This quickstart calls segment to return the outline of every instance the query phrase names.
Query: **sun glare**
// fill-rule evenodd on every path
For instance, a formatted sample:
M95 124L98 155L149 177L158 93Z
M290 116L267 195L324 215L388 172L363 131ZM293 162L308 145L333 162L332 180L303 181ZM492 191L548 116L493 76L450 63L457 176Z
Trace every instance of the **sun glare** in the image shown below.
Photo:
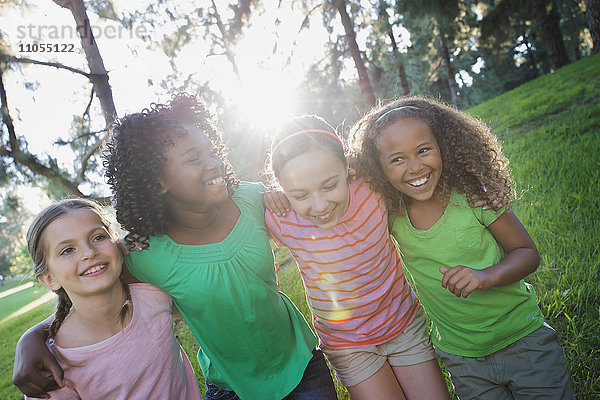
M289 81L282 75L274 72L268 73L265 72L260 75L254 75L251 79L247 80L236 96L234 97L235 107L239 110L241 119L247 121L252 125L264 131L269 131L284 121L292 116L292 105L294 94L294 89L290 85Z
M233 105L239 110L240 118L257 128L255 131L270 132L279 124L297 114L297 90L303 79L306 65L322 56L321 40L326 31L317 24L310 29L299 31L305 16L293 8L282 6L269 10L262 14L253 15L254 23L237 44L235 50L236 61L239 68L241 84L229 78L229 87L224 90L232 100ZM275 20L281 21L278 25L274 24Z

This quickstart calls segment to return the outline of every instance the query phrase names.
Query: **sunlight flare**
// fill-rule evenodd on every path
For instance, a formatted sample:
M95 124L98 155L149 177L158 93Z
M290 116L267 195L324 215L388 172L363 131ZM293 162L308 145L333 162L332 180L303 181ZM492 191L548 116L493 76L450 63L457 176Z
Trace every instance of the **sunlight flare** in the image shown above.
M248 122L252 125L263 129L269 131L278 126L279 124L293 116L292 106L294 89L290 86L289 80L282 74L278 74L273 71L269 72L265 71L255 75L244 84L238 91L234 98L235 105L239 111L241 119Z

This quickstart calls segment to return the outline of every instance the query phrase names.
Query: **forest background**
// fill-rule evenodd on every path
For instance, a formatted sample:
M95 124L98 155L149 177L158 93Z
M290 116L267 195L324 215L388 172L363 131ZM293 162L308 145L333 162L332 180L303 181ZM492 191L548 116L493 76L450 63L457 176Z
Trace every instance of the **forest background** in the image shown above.
M417 1L367 0L282 1L252 0L145 1L65 0L42 1L0 0L0 280L20 277L31 269L22 236L33 214L53 200L69 196L86 196L108 203L110 194L102 177L101 146L114 119L170 98L173 93L184 91L201 95L215 116L240 179L259 180L270 138L278 123L296 114L311 113L323 116L345 136L350 126L375 103L407 94L428 95L460 109L469 109L538 77L555 74L569 64L589 57L600 49L600 0L505 0L463 1L423 0ZM492 124L499 122L504 110L518 120L530 110L515 111L507 101L495 101ZM556 84L542 88L549 95L542 100L547 105L571 88ZM598 376L584 363L570 367L579 369L578 376L592 372L592 379L586 381L597 395ZM516 133L539 121L524 120L523 125L507 125ZM510 158L525 164L517 152ZM593 344L589 357L599 350ZM598 88L598 78L589 81Z
M83 196L108 200L109 192L103 179L99 149L113 120L148 106L152 102L163 102L179 91L202 95L217 119L240 179L259 180L270 138L277 124L292 116L304 113L320 114L346 136L350 126L376 102L408 94L425 94L464 110L597 51L600 47L600 0L394 0L205 0L187 1L57 0L51 1L1 0L0 17L0 276L20 275L29 268L24 252L23 229L33 214L57 197Z

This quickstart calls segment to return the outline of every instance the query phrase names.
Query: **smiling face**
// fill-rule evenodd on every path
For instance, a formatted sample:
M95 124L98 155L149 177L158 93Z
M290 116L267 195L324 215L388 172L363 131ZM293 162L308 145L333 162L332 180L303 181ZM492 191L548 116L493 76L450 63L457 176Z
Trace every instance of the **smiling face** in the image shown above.
M391 184L398 190L415 201L427 201L432 199L442 173L442 164L441 153L435 137L426 123L412 118L405 118L397 121L385 129L377 141L377 147L379 151L379 161L385 175Z
M47 226L41 237L41 243L44 247L47 271L38 276L39 280L50 289L55 291L63 287L71 299L82 296L99 294L121 289L119 278L122 269L123 257L108 231L98 216L94 212L83 209L75 209L57 218Z
M184 124L183 128L188 133L182 136L171 135L174 145L168 149L165 155L166 161L159 177L159 182L171 208L202 210L207 208L211 208L226 201L229 197L227 185L225 179L225 168L223 162L219 157L210 140L204 135L200 129L191 124Z
M310 221L324 229L329 229L336 226L347 210L350 201L349 188L347 181L347 165L338 158L325 150L316 148L299 155L286 162L279 172L278 177L279 183L289 199L294 209L301 217Z

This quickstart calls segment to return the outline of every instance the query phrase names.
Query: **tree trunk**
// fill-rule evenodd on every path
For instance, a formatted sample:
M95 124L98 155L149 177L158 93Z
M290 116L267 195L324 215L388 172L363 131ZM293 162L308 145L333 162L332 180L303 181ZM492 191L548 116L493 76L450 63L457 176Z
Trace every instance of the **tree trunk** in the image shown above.
M392 27L387 23L388 31L388 37L390 38L394 54L398 64L398 72L404 94L406 96L410 95L410 89L404 66L401 59L401 55L398 48L393 32Z
M535 77L539 76L539 68L535 53L535 52L531 43L529 40L528 35L523 35L523 41L525 44L527 48L527 59L528 59Z
M600 52L600 0L584 0L586 8L586 12L585 13L589 29L593 44L592 54Z
M108 75L91 29L85 6L82 0L52 0L57 4L62 7L70 10L77 24L76 28L80 36L81 43L85 54L88 66L90 70L90 79L93 84L94 90L100 102L107 128L109 128L117 115L114 103Z
M448 86L451 96L453 105L457 109L459 109L458 94L457 86L452 65L450 60L449 53L444 34L440 32L441 48L441 54L442 58L447 74L447 78Z
M92 31L83 0L52 0L58 5L71 11L76 23L76 28L79 34L81 43L83 48L90 73L89 78L93 85L93 90L100 102L106 125L107 133L111 125L117 117L117 114L109 81L109 77L105 67ZM88 150L82 157L80 169L76 183L85 174L87 167L89 158L98 151L104 141L101 136Z
M230 6L234 13L234 16L230 25L229 31L231 35L235 37L235 36L239 35L242 30L244 18L248 17L252 13L251 6L257 0L239 0L238 3ZM213 5L214 7L214 0Z
M336 0L335 5L336 9L340 15L343 27L347 36L351 54L358 72L359 78L359 85L363 94L366 98L366 102L371 106L376 105L376 100L372 86L365 66L360 54L357 42L353 24L346 10L346 0Z
M548 12L546 0L532 0L532 3L537 21L540 25L540 33L548 51L548 56L554 70L558 69L570 63L559 25L559 17L558 13L554 7Z
M69 10L74 17L90 73L56 63L48 63L22 58L11 61L45 65L64 69L80 74L89 78L93 85L93 91L99 99L106 125L108 129L117 115L109 82L109 78L92 32L85 6L82 0L52 0L58 5ZM43 163L34 155L28 152L26 143L22 145L16 134L8 109L6 92L2 79L2 71L0 71L0 96L2 112L2 120L8 131L8 140L6 144L2 144L2 152L10 149L10 153L15 163L25 166L35 175L45 176L51 183L59 186L71 195L79 197L86 197L78 188L78 180L70 180L58 167L55 161L50 160L48 166ZM82 158L79 175L84 176L88 159L101 147L102 137L89 150ZM107 203L109 198L104 198L102 202Z

